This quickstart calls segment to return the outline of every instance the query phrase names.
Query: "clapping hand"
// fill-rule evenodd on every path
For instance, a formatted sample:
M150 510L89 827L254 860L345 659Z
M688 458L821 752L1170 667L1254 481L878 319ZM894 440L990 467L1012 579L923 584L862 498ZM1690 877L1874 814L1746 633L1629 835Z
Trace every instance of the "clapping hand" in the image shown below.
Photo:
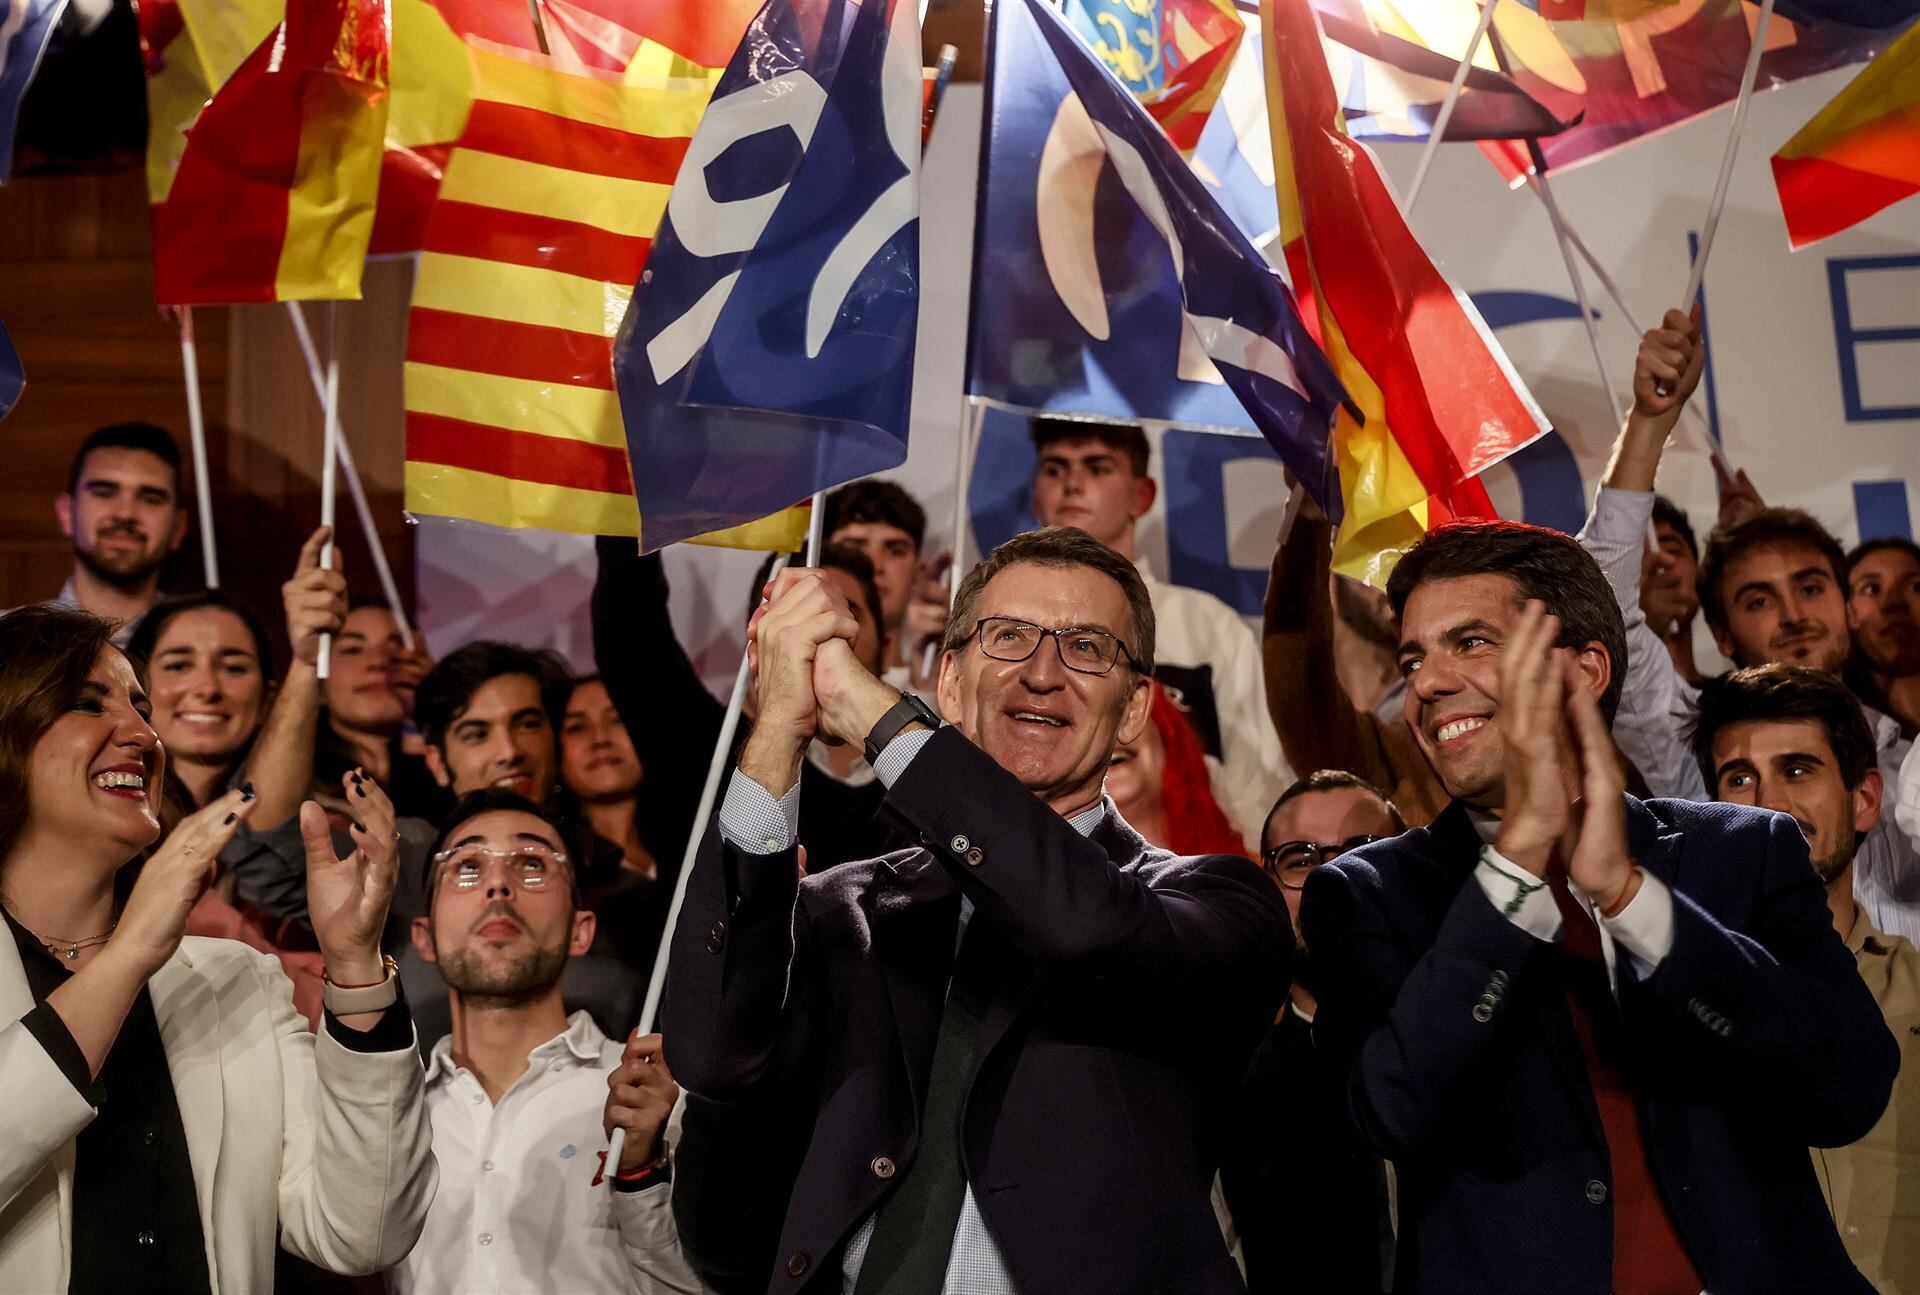
M131 958L141 980L151 976L172 956L184 933L187 918L215 877L219 855L256 803L250 785L227 792L178 823L144 863L107 948L116 956Z
M1529 600L1511 631L1501 662L1499 722L1504 751L1505 803L1496 848L1502 856L1537 876L1544 876L1571 816L1570 800L1563 776L1562 733L1565 722L1565 691L1572 654L1557 645L1562 623L1538 600Z
M1564 658L1567 721L1574 737L1573 752L1580 770L1580 800L1574 807L1578 835L1567 862L1569 880L1591 899L1604 915L1612 915L1629 902L1639 883L1626 838L1625 779L1605 719L1570 653Z
M376 781L357 768L341 779L346 802L359 817L349 830L354 843L343 857L336 852L325 812L314 800L301 805L300 822L307 858L307 893L311 922L329 975L337 985L367 985L385 979L379 942L395 885L398 862L398 834L393 806Z

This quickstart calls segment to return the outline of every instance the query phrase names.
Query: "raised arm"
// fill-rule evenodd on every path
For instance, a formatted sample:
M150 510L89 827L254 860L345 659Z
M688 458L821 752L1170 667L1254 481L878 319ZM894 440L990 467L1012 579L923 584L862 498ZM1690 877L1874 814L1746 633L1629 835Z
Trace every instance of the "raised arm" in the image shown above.
M1339 684L1334 655L1334 609L1329 592L1332 526L1312 502L1304 500L1292 527L1276 550L1264 607L1263 658L1268 710L1288 764L1300 776L1322 769L1345 769L1386 788L1393 779L1369 757L1376 747L1364 741L1360 728L1365 721Z
M1640 580L1652 513L1654 481L1664 446L1699 378L1705 361L1696 323L1677 311L1668 311L1660 329L1650 330L1643 338L1636 360L1633 409L1616 440L1605 479L1579 538L1606 577L1625 622L1628 650L1622 696L1613 727L1614 738L1657 796L1707 800L1706 790L1682 734L1693 707L1692 690L1676 671L1664 645L1647 622L1640 604ZM1667 396L1658 391L1662 381L1675 384Z
M271 831L292 819L311 790L322 688L317 673L318 648L321 635L340 632L347 613L347 585L342 573L320 567L320 555L330 530L323 526L311 534L301 549L294 574L283 586L283 604L292 656L287 673L249 757L248 774L259 802L250 825L257 832Z

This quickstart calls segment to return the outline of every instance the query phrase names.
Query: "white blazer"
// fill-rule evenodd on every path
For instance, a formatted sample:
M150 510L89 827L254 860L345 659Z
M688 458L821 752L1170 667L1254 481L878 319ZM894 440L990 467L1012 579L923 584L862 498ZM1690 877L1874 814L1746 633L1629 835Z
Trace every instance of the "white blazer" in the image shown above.
M390 1266L408 1254L421 1229L438 1181L423 1096L423 1071L416 1046L374 1055L347 1050L322 1030L316 1036L293 1007L290 983L273 958L232 940L189 937L148 983L188 1144L212 1290L219 1295L252 1295L272 1289L275 1237L289 1251L335 1272L363 1275ZM15 1295L58 1295L68 1288L72 1239L71 1209L76 1137L96 1113L20 1020L34 1005L14 939L0 937L0 1089L6 1133L0 1140L0 1290Z

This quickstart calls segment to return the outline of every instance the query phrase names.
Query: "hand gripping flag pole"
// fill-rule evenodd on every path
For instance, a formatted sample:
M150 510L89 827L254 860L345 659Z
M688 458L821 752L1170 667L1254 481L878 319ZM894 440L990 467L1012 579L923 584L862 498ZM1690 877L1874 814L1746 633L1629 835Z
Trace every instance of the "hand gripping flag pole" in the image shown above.
M414 647L413 629L400 597L396 581L347 441L343 431L337 441L339 468L344 475L383 594L390 608L407 650ZM288 301L285 305L302 352L315 397L325 411L326 387L323 366L302 309L298 302Z

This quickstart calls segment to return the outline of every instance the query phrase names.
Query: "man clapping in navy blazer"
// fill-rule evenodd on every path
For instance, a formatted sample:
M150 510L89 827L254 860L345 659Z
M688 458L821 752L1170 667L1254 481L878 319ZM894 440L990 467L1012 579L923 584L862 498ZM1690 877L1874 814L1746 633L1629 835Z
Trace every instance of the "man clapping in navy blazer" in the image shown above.
M1322 972L1316 1042L1350 1065L1348 1103L1363 1137L1397 1166L1399 1187L1398 1291L1527 1295L1828 1295L1869 1291L1836 1237L1804 1148L1853 1142L1880 1117L1899 1061L1895 1046L1831 921L1793 818L1734 806L1631 798L1606 728L1629 665L1621 616L1595 563L1569 536L1509 522L1444 525L1402 559L1388 587L1400 625L1407 723L1453 801L1431 826L1345 855L1311 873L1304 891L1303 934Z
M673 1072L691 1095L687 1145L720 1145L700 1123L786 1111L765 1139L742 1138L733 1182L715 1157L682 1153L675 1208L694 1262L764 1251L746 1202L770 1203L772 1290L912 1295L1221 1293L1245 1291L1208 1201L1227 1100L1286 992L1293 939L1280 893L1248 859L1175 857L1143 843L1102 792L1115 744L1147 723L1154 634L1152 605L1133 565L1078 530L1057 527L1011 539L959 586L938 685L941 718L868 674L846 646L853 618L812 572L782 577L751 627L758 719L692 877L672 949L663 1032ZM891 816L921 848L866 861L806 859L807 879L796 878L797 770L814 735L865 744Z

